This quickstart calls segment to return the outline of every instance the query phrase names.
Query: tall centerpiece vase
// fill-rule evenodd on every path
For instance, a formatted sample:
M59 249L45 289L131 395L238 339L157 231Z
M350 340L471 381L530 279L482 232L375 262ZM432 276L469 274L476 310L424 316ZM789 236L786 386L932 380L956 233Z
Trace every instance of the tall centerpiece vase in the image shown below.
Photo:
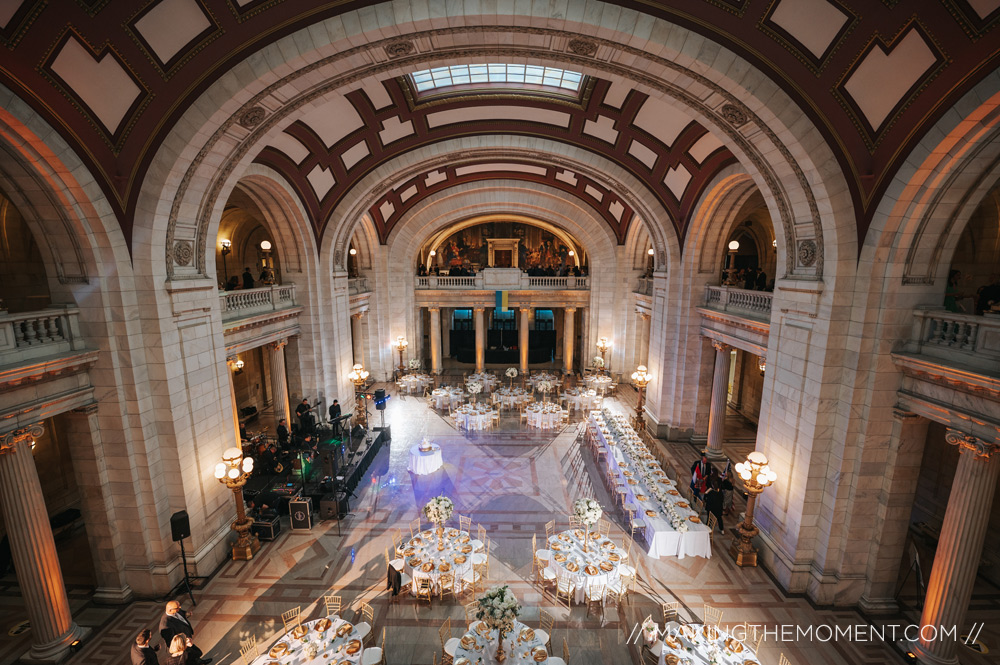
M492 630L497 630L498 642L494 658L497 663L503 663L507 658L504 646L505 635L513 630L521 609L521 607L516 598L507 585L491 587L485 594L478 599L479 606L475 617L484 622Z
M442 495L431 499L423 508L424 514L430 522L437 525L437 547L438 551L443 551L445 547L444 538L444 525L451 516L454 509L454 504L450 498Z
M443 551L445 547L444 540L444 530L443 523L438 523L437 528L437 547L438 551Z
M585 533L585 539L583 548L584 552L588 552L589 548L589 538L590 528L600 520L603 513L601 506L595 499L589 498L576 500L573 507L574 516L578 518L580 522L584 527Z
M506 659L506 655L504 649L504 640L505 632L502 626L498 630L498 646L495 658L498 663L503 663Z

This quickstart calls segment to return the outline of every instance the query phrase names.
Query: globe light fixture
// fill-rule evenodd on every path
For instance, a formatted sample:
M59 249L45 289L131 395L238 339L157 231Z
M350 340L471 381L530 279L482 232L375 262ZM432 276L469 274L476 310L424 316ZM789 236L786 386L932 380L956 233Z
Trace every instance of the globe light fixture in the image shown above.
M362 364L355 364L348 375L348 379L354 383L356 404L355 413L355 422L363 427L367 427L367 413L364 388L366 381L369 376L369 372L365 370Z
M267 252L271 250L272 248L272 244L269 240L265 240L260 243L260 247L262 251Z
M357 253L357 252L356 248L352 248L354 247L350 248L349 253L351 256L355 256Z
M612 344L611 340L606 337L602 337L598 339L596 347L601 355L601 359L605 369L605 371L609 373L609 369L606 357L607 351L611 348Z
M229 278L226 257L232 252L230 239L222 239L220 242L221 248L220 252L223 259L225 281L228 285Z
M734 470L743 481L748 496L744 522L737 527L738 535L734 540L730 548L730 552L739 567L757 567L757 551L751 540L760 532L753 524L753 513L757 496L777 480L777 474L769 467L767 458L761 451L753 451L748 456L746 461L735 465Z
M655 253L653 248L649 248L647 251L648 256L654 256Z
M237 540L232 546L232 560L250 560L260 548L260 543L256 535L252 535L250 531L253 520L246 515L243 493L243 489L254 467L254 462L252 458L244 456L242 450L236 447L229 447L222 453L222 462L218 462L213 473L216 479L233 491L237 512L237 518L230 527L237 533Z
M395 347L399 354L399 364L398 369L401 375L405 372L404 361L404 352L408 345L408 341L401 335L396 337Z
M735 258L736 253L740 247L740 243L736 240L733 240L728 243L727 267L725 271L726 275L723 285L728 286L738 286L736 277Z

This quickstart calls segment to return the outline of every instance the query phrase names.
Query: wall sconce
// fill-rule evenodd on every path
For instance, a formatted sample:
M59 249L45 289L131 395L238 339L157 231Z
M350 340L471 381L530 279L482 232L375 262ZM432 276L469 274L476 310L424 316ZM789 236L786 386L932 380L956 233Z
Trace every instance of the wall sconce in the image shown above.
M653 248L649 248L647 251L647 255L651 257L654 256L655 253Z
M758 359L758 368L760 372L761 376L763 376L765 372L766 366L766 362L765 357L761 356Z
M245 365L244 361L238 358L235 360L230 362L230 365L235 375L236 374L241 374Z
M349 253L352 256L356 256L357 252L357 251L354 247L350 248Z
M776 239L773 239L772 242L772 247L776 249L777 247L777 243Z

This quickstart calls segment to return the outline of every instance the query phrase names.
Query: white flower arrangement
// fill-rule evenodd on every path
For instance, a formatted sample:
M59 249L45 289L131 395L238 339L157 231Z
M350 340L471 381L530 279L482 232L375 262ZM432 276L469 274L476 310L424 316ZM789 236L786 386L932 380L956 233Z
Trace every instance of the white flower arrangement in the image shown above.
M552 390L553 386L551 382L546 380L542 380L536 384L536 388L539 392L546 393L550 392Z
M657 640L657 636L659 633L659 628L657 623L651 619L651 615L648 615L643 622L641 627L645 640L648 644L652 644Z
M483 384L477 381L468 382L466 386L468 393L473 395L481 393L483 389Z
M479 606L476 614L476 618L486 623L490 628L499 630L501 635L510 632L513 628L514 624L520 613L521 607L513 593L507 585L493 587L486 591L478 600Z
M595 356L593 360L593 363L595 367L602 368L605 366L605 362L603 358L600 356Z
M409 360L408 365L411 370L415 370L420 369L421 365L421 360L417 358L413 358Z
M518 369L514 367L510 367L506 370L505 374L508 378L512 379L518 376Z
M597 523L601 518L603 514L603 510L598 502L592 498L578 499L574 504L574 515L579 519L581 523L589 527Z
M454 510L454 504L452 500L445 496L439 496L430 500L423 508L423 512L430 522L440 525L442 525L450 519Z

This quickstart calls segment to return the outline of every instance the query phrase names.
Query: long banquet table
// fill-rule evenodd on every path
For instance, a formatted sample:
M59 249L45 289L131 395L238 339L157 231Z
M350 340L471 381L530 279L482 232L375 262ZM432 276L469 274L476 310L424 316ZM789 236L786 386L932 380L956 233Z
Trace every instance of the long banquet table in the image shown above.
M627 502L636 507L638 516L645 525L649 546L648 555L653 557L674 556L681 558L688 556L711 557L710 531L706 525L698 521L697 512L690 507L680 493L648 452L624 417L613 415L607 409L591 414L589 423L590 433L607 452L611 467L626 489ZM617 436L611 432L610 425L621 433ZM614 419L614 423L605 423L606 419Z
M758 665L757 656L751 648L723 629L699 624L686 624L677 628L670 628L660 643L659 665L678 665L687 662L697 665L706 665L713 662L719 665Z

